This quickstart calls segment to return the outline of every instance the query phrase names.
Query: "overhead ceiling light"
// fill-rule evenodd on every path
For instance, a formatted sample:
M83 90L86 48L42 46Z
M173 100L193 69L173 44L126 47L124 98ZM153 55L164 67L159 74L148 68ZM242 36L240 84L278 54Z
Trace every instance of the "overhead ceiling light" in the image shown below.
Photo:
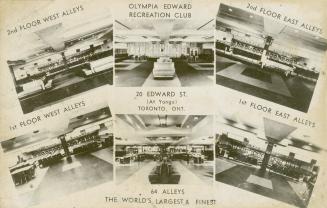
M233 11L231 8L227 9L231 12Z
M194 121L197 121L199 119L196 115L194 118Z

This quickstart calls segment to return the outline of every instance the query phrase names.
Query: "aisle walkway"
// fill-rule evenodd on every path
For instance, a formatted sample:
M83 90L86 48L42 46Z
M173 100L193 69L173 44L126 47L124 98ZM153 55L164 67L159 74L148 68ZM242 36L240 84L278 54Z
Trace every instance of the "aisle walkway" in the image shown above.
M116 64L115 73L115 82L116 86L121 87L161 87L199 86L208 86L213 85L213 64L198 63L198 64L195 63L189 64L183 61L175 60L174 64L176 73L175 77L172 79L154 79L152 73L154 62L148 61L141 63L136 63L130 62L126 60L125 62L120 62Z
M316 84L314 82L302 79L294 76L286 77L274 71L263 70L258 66L237 62L228 58L216 56L216 84L226 87L261 98L292 108L305 112L308 110Z
M150 162L144 162L136 163L131 166L121 166L116 167L116 178L118 184L126 185L130 185L134 184L136 186L141 186L145 184L149 185L151 184L149 180L148 176L152 169L156 166L157 162L152 161ZM180 179L179 184L184 185L197 185L201 186L206 185L210 185L212 182L212 166L195 166L191 164L187 165L185 162L177 161L173 161L172 163L175 168L181 175ZM211 171L211 176L210 174Z
M75 192L84 190L106 182L113 181L113 165L90 154L83 154L81 155L77 155L72 157L73 160L71 164L65 159L49 167L35 190L21 194L19 199L26 205L34 205L45 201L56 200L60 197L63 197ZM39 179L33 179L36 180L41 180Z
M265 176L258 175L258 169L254 167L239 164L237 165L231 161L231 165L229 169L226 164L226 160L218 158L216 158L216 167L222 166L225 167L225 170L217 173L215 176L216 181L228 184L242 189L262 195L271 198L291 204L300 207L305 207L304 203L293 189L288 182L289 179L278 174L271 172L266 172Z

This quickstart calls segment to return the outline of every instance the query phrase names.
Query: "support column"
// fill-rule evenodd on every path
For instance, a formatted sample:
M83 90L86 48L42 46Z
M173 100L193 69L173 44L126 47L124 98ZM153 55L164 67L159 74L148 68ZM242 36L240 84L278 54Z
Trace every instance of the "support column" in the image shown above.
M262 163L260 169L263 172L265 172L269 162L272 150L274 146L274 143L270 142L269 141L265 152L264 157L262 161Z
M65 138L65 135L62 135L58 137L60 139L61 143L62 146L65 153L65 155L68 161L71 161L71 155L69 151L67 142Z
M64 52L61 52L62 60L63 58L64 66L65 70L68 70L69 69L67 65L67 59Z
M266 57L267 51L268 53L269 48L271 45L273 41L273 38L271 36L267 36L266 38L265 36L264 45L263 52L261 56L261 68L263 68L265 64L267 58Z
M265 37L264 46L264 50L268 51L269 47L272 45L273 39L271 36L267 36Z

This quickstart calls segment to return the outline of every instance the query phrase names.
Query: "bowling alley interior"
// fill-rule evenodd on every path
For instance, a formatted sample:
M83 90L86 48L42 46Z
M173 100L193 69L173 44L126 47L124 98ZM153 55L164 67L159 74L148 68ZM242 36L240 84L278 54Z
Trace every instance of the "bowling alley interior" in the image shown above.
M267 118L232 116L222 116L216 118L216 126L215 163L216 167L215 172L215 181L223 183L267 197L299 207L307 207L310 198L320 169L318 160L319 154L323 149L316 144L309 141L314 139L302 130Z
M11 53L10 58L7 62L14 81L15 87L23 112L28 113L50 105L66 98L86 91L101 86L113 83L113 29L112 19L110 14L100 14L93 17L67 20L24 35L12 43L15 47L11 47L15 50Z
M185 20L123 20L115 20L115 78L117 86L143 86L147 87L166 86L172 87L177 86L203 86L212 85L214 81L214 19L203 19Z
M52 122L50 127L33 131L33 132L4 141L1 144L5 157L8 162L9 172L16 190L19 198L16 202L23 207L34 205L66 196L72 193L96 186L113 180L113 130L111 113L108 107L103 107L82 112L71 118L66 118L56 122Z
M303 112L307 112L311 101L318 78L323 66L323 60L327 46L327 39L313 35L306 31L288 26L274 20L231 6L224 4L220 4L216 22L216 83L220 85L274 102Z
M213 144L214 140L212 134L212 116L196 115L133 115L121 114L116 116L115 148L116 182L119 184L160 184L203 185L212 185L213 181Z

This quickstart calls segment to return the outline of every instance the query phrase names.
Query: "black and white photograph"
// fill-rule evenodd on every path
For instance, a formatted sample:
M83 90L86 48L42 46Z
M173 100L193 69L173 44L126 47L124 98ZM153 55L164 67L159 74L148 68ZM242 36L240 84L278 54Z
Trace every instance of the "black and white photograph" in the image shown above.
M216 84L226 87L273 102L303 112L308 112L309 108L320 73L323 68L324 58L327 47L327 41L326 39L292 27L275 20L235 7L224 4L220 4L216 20Z
M133 184L138 183L147 185L156 184L204 185L212 185L213 181L213 150L214 140L212 134L213 116L197 115L143 115L117 114L115 124L115 157L116 179L118 184Z
M114 63L113 52L113 23L112 16L109 10L103 12L94 11L89 15L71 18L63 18L59 21L28 33L18 35L11 39L11 46L7 62L12 76L19 101L24 114L37 110L68 99L73 96L101 86L113 84L113 67Z
M210 86L214 84L214 19L209 19L200 18L193 20L180 20L176 19L164 20L147 20L115 19L115 84L119 87L174 87L197 86Z
M237 116L225 115L216 117L215 172L216 185L219 189L219 184L222 183L276 200L298 207L305 208L308 204L320 170L319 155L324 149L320 148L320 145L313 142L311 136L304 130L268 118L255 116Z
M37 129L32 132L1 142L1 146L4 153L4 158L8 164L8 175L10 172L17 194L17 204L21 207L26 207L62 198L76 192L85 190L98 185L113 181L113 124L111 112L107 105L103 105L95 108L84 110L73 117L65 117L56 121L51 122L46 128Z

